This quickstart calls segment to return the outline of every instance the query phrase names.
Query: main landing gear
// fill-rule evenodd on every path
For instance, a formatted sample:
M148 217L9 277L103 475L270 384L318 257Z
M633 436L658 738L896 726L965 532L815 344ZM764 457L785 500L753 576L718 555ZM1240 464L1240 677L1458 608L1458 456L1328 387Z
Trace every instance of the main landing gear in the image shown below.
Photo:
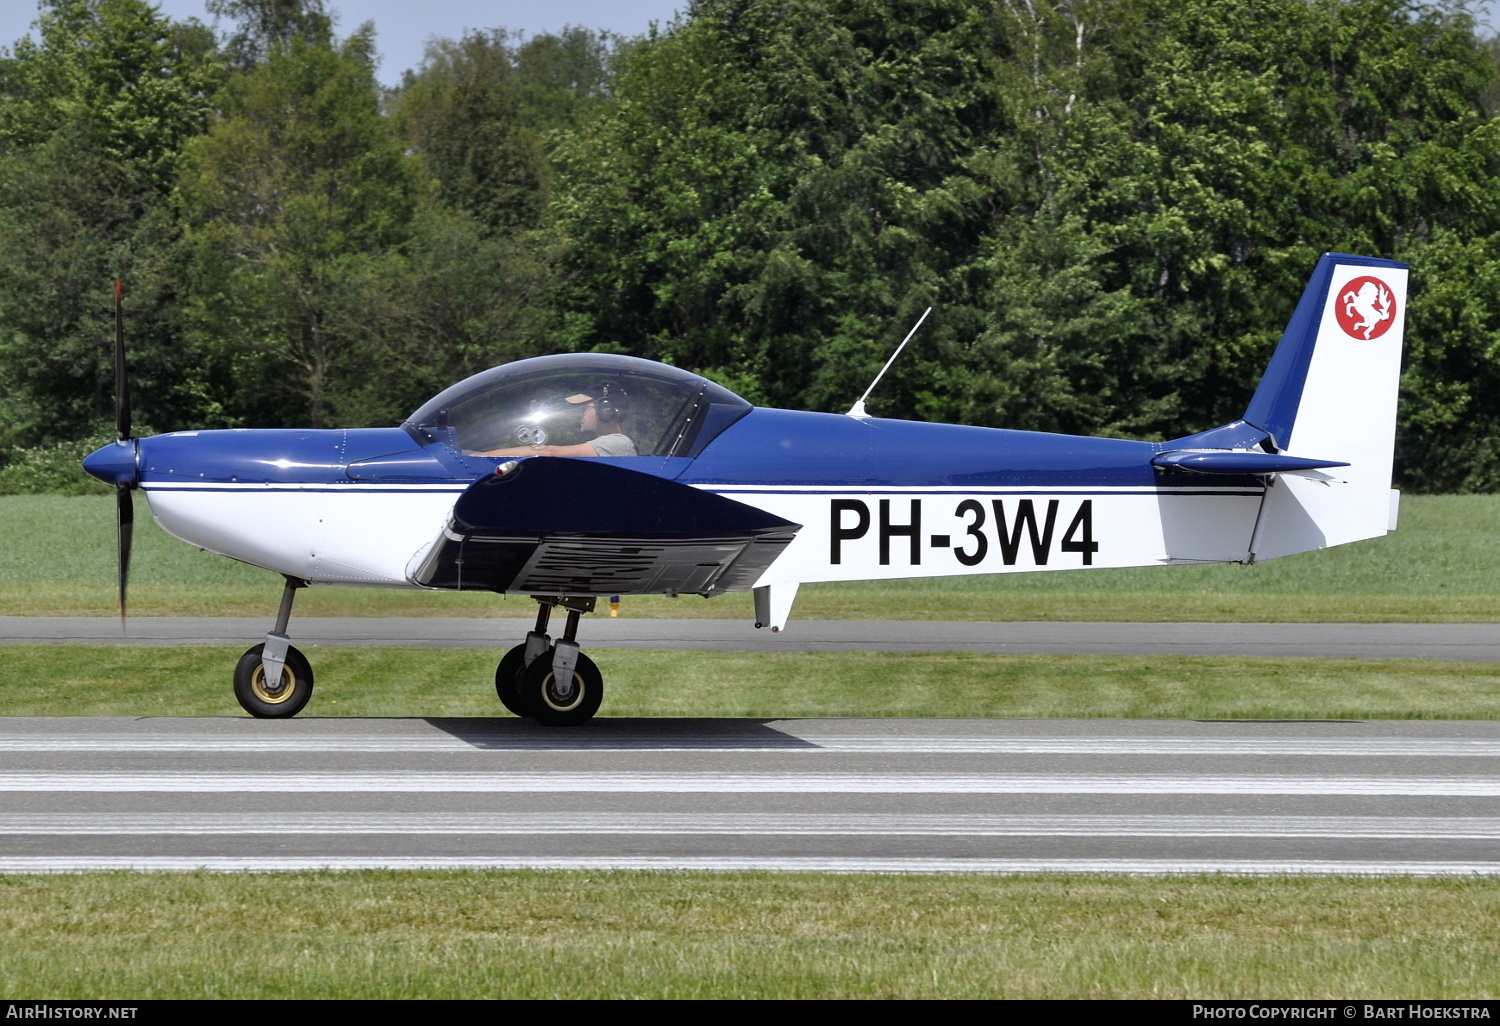
M520 716L530 716L546 726L571 726L584 723L596 714L602 699L602 675L593 660L581 652L576 636L580 615L594 611L596 600L592 597L532 596L540 604L536 624L524 643L513 648L502 659L496 671L496 691L505 708ZM563 637L554 643L546 632L553 606L567 610L567 621Z
M594 597L532 596L540 604L536 624L524 643L508 651L496 670L496 690L504 706L516 715L532 717L546 726L574 726L593 718L600 706L603 688L602 675L593 660L581 652L576 637L580 617L596 608ZM307 706L313 692L313 673L307 658L290 644L287 630L296 591L306 586L306 581L287 577L276 622L265 641L246 650L234 673L234 689L237 700L248 713L257 718L290 718ZM554 643L546 632L553 607L565 609L568 617L563 636Z
M301 711L310 699L313 687L313 675L309 662L299 650L291 646L286 632L296 589L306 586L306 582L287 577L276 622L263 643L252 647L241 657L234 674L234 694L244 709L256 718L289 718Z

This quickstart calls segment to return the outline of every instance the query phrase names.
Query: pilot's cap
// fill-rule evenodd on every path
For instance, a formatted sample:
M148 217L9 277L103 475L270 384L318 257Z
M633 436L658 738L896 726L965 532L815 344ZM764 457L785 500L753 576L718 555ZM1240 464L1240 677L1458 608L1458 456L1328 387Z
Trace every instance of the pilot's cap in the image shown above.
M603 381L591 385L581 392L566 397L566 403L577 404L599 401L606 402L622 413L629 401L628 393L618 381Z

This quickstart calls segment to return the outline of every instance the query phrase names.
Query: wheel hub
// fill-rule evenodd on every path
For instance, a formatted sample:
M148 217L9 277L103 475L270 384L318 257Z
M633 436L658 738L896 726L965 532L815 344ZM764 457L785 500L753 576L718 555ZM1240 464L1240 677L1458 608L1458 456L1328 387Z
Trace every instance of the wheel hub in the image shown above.
M295 679L290 667L284 667L278 686L272 687L267 684L263 667L257 668L253 681L253 689L257 697L269 704L279 704L286 701L294 691Z
M581 688L577 685L576 677L565 686L560 683L555 675L548 678L544 693L548 704L559 711L568 711L578 704L581 699Z

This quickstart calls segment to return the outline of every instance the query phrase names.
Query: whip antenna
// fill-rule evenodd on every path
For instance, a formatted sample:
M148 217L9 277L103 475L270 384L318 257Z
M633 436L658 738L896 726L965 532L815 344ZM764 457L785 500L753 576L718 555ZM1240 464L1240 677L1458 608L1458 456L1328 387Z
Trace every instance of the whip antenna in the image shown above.
M929 306L916 323L903 341L879 372L864 393L845 415L861 419L869 419L869 415L865 409L865 401L924 321L933 308Z

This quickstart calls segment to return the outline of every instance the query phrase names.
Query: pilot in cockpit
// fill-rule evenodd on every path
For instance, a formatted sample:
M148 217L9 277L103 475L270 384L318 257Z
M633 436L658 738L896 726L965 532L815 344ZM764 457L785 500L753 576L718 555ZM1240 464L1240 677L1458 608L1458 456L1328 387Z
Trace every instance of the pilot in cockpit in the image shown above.
M639 455L633 440L623 432L623 421L629 410L629 396L619 381L602 381L564 399L567 403L582 407L579 428L587 436L592 436L590 441L569 445L534 444L476 452L472 455L490 457L518 457L539 455L577 457L622 457Z

